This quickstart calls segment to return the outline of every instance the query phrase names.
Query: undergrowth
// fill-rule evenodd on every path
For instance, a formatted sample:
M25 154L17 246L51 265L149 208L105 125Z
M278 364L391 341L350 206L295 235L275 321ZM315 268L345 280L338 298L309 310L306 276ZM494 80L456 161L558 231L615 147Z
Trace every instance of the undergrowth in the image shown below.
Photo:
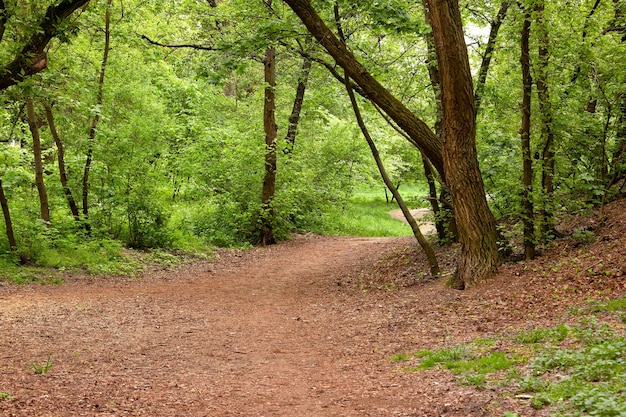
M10 253L0 253L0 285L5 282L21 285L26 284L61 284L65 272L93 275L125 275L133 277L151 265L166 268L172 268L187 262L200 259L210 259L214 253L206 247L200 249L194 247L176 251L172 250L156 249L141 251L127 249L119 241L93 238L80 241L71 239L58 239L48 246L43 246L29 253L28 262L24 265L20 265L18 256Z
M478 389L488 389L503 388L521 398L527 398L531 406L538 409L549 406L553 416L580 416L605 417L626 415L626 338L623 330L611 326L607 321L612 316L623 317L626 301L626 297L596 304L574 325L559 324L551 328L535 328L519 331L513 335L501 335L492 341L480 339L471 343L433 350L424 350L411 354L402 353L390 358L394 362L411 364L401 368L407 372L419 372L437 366L450 370L461 384L474 386Z

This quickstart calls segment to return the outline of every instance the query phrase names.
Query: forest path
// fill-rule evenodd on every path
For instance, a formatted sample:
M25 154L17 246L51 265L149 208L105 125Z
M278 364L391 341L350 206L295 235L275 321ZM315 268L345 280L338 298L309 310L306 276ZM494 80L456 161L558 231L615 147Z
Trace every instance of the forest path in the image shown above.
M461 292L449 289L443 281L426 278L427 264L411 238L318 237L306 235L278 245L246 251L223 252L219 262L197 262L171 271L155 271L137 278L95 279L75 276L59 286L0 286L0 416L417 416L502 416L507 409L525 416L548 416L549 411L533 409L501 389L479 390L458 384L451 373L437 368L419 373L401 371L406 364L390 361L391 356L441 346L452 346L481 337L494 337L513 328L547 325L577 302L586 302L587 290L568 294L568 298L554 298L554 291L563 287L559 280L547 280L541 272L530 276L523 265L504 266L498 278L477 290ZM439 248L438 252L443 270L450 269L455 252ZM41 364L50 356L54 366L44 375L35 374L30 364ZM614 239L598 243L612 246L619 260L620 242ZM607 253L607 248L598 246L597 253Z

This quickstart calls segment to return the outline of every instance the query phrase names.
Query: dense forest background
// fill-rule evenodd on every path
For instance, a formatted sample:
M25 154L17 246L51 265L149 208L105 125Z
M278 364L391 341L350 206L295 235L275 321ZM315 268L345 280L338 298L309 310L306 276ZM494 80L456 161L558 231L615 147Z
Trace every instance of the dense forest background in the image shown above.
M122 247L200 252L211 246L245 246L287 239L291 233L353 234L357 195L367 189L385 190L363 130L373 140L391 182L402 189L420 189L407 200L411 206L432 206L438 212L439 244L457 239L448 215L445 182L406 134L358 82L354 83L292 10L294 1L129 1L0 1L0 66L4 69L0 86L0 200L5 220L0 227L0 269L8 271L20 262L60 268L89 265L92 258L118 259ZM625 0L555 1L526 0L519 2L459 2L473 82L477 156L489 208L502 226L501 237L520 246L528 259L536 248L559 235L556 219L599 206L623 192L626 164L626 6ZM409 1L318 1L309 3L369 73L437 134L441 135L442 109L437 70L446 71L435 49L428 5ZM360 110L361 123L356 124L354 102ZM73 6L64 16L49 14ZM345 84L357 93L352 103ZM106 268L100 260L93 269Z

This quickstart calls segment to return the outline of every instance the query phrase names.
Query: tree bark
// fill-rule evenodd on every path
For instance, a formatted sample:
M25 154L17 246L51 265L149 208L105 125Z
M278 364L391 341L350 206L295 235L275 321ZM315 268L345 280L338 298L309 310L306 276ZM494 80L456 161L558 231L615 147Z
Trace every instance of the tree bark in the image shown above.
M440 243L450 243L457 242L458 238L458 231L454 214L450 201L449 191L445 183L441 183L441 192L439 198L440 205L437 200L437 193L433 170L427 158L422 155L425 175L429 186L429 198L435 218L435 222ZM441 98L441 91L440 78L433 35L430 32L425 35L427 47L427 57L426 62L436 105L435 133L440 139L442 135L443 117L443 112ZM428 7L427 0L422 0L425 19L427 24L431 25L430 13Z
M475 117L474 94L468 56L463 33L460 11L456 0L428 0L430 14L440 76L443 116L442 136L444 169L446 173L456 219L461 247L461 255L456 278L452 286L463 289L470 287L492 276L497 270L499 258L495 220L488 206L478 163L475 139L476 134Z
M548 81L548 76L549 42L547 29L544 20L544 2L540 0L535 6L538 40L538 57L536 81L541 122L541 134L543 146L542 159L542 204L540 212L541 222L541 237L543 241L549 240L555 231L554 218L553 214L554 210L553 204L555 160L553 124L553 116Z
M96 112L91 123L88 140L89 146L87 152L86 160L83 173L82 190L82 210L87 232L91 231L91 226L89 222L89 177L93 156L93 144L97 133L97 129L101 116L101 109L103 102L104 81L110 48L110 10L113 0L108 0L105 15L105 42L98 82L96 104Z
M1 178L0 180L0 205L2 208L5 224L6 233L10 249L13 254L17 253L17 244L15 239L11 217L7 198L6 197Z
M307 56L303 56L303 60L293 105L291 114L288 120L288 127L286 137L285 136L286 146L283 152L288 155L292 154L295 144L297 130L304 101L304 98L309 77L312 66L312 59ZM312 41L311 36L307 36L306 44L309 45Z
M522 97L521 110L522 114L521 121L521 143L523 162L523 177L522 214L524 247L525 259L528 260L535 258L535 240L534 211L532 193L533 182L532 163L532 155L530 142L531 134L531 104L532 82L530 63L530 52L529 48L530 32L531 23L529 14L525 13L521 34L521 52L520 61L522 73Z
M3 39L6 28L6 24L8 20L8 16L4 1L0 0L0 42Z
M277 162L277 145L276 141L278 129L275 120L275 88L276 84L275 73L276 52L275 48L271 47L265 51L264 65L265 89L264 112L265 148L265 174L262 192L262 202L261 225L259 244L267 245L276 243L273 226L275 213L272 205L275 193Z
M59 28L68 17L77 10L89 2L89 0L61 0L58 5L52 5L47 8L45 16L43 17L33 35L16 55L14 59L0 70L0 91L5 89L22 81L26 78L41 71L47 67L47 58L45 49L51 39L56 36Z
M40 204L40 214L41 218L48 227L50 226L50 218L49 203L43 175L43 167L41 143L39 131L33 102L31 98L26 98L27 115L27 119L33 140L33 149L35 169L35 181L38 192Z
M446 176L444 172L440 140L424 122L415 115L401 102L379 83L363 66L355 57L353 53L338 39L322 20L307 0L283 0L297 14L309 31L320 43L334 59L363 90L368 98L392 118L403 131L407 133L411 143L417 147L427 156L445 181Z
M81 221L78 208L68 183L64 155L64 147L55 125L54 118L50 104L46 103L44 106L49 127L54 141L57 148L57 159L59 171L60 181L64 192L72 215L77 222Z

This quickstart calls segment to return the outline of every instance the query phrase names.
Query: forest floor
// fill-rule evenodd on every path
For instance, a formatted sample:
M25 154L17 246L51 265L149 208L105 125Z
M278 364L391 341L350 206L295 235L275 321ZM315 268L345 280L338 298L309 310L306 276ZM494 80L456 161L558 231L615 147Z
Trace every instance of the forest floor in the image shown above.
M247 251L224 251L216 262L198 262L172 270L153 270L137 278L67 276L62 285L0 286L0 416L445 416L503 416L506 410L525 416L549 416L550 409L534 410L526 396L517 397L512 387L496 385L481 390L460 384L449 370L438 368L408 373L403 364L390 360L393 355L455 345L482 338L493 338L498 349L517 331L571 321L571 308L588 306L590 301L626 295L626 199L607 205L604 223L595 218L570 219L567 228L593 228L593 243L571 237L558 240L535 261L504 263L495 279L464 292L449 289L443 280L428 279L426 262L410 238L368 238L300 236L279 245ZM450 271L455 249L441 248L437 251L445 270Z

